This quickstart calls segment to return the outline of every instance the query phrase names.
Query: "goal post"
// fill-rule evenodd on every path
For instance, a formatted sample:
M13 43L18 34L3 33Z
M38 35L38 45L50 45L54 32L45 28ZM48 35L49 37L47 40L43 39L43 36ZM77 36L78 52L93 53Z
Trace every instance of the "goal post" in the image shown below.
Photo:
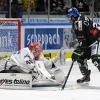
M21 47L21 19L19 18L15 19L17 18L0 18L0 56L6 54L14 52L20 49Z

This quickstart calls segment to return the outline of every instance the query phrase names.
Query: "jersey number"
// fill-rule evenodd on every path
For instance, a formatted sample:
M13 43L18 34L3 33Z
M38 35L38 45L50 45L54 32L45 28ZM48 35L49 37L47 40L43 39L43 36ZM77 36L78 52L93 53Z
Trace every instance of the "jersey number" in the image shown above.
M86 16L85 18L84 23L86 26L89 26L89 20Z

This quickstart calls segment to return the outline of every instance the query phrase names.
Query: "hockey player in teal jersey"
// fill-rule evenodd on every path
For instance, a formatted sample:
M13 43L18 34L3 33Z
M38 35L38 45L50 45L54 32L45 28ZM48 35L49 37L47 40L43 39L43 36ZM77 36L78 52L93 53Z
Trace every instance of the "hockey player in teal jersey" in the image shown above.
M94 64L98 69L100 72L100 56L94 52L95 50L94 48L98 39L100 36L100 31L95 27L93 27L93 21L89 18L85 16L81 16L76 8L73 7L69 9L67 15L67 16L69 20L72 24L72 30L73 30L75 34L79 44L77 48L74 51L72 55L72 61L77 61L81 72L83 76L83 77L77 80L77 83L82 83L91 81L90 80L90 78L91 70L88 69L87 60L92 59L92 61Z

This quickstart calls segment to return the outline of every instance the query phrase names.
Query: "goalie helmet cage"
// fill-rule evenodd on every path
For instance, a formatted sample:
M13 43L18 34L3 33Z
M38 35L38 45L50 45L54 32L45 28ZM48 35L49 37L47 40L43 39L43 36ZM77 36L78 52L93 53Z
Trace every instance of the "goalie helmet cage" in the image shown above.
M20 49L21 49L21 19L19 18L0 18L0 50L1 54L3 52L13 52L15 50L16 51Z

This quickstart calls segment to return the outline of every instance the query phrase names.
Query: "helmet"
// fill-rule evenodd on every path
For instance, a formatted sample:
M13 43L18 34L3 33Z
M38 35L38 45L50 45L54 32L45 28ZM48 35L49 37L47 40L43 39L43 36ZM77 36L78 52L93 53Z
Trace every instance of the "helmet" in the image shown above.
M35 61L36 60L38 60L42 51L42 49L40 43L41 42L32 42L31 44L30 42L29 48L32 53L33 53Z
M40 46L40 42L33 42L29 44L29 49L32 51L36 51L38 48L38 50L42 50Z
M67 17L79 17L79 13L77 9L74 7L73 7L69 9L67 15Z

